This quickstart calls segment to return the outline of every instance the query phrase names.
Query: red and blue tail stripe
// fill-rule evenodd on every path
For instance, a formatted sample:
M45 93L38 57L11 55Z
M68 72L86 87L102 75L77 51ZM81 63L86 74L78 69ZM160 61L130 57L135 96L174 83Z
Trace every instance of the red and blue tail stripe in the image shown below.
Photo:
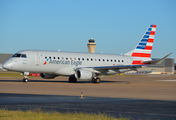
M133 57L133 63L131 64L144 64L143 61L146 61L151 60L151 54L153 46L154 38L156 29L156 25L150 25L148 29L147 29L145 33L137 45L135 49L125 54L125 55L129 55Z
M136 49L145 50L152 50L152 49L154 38L156 27L156 25L150 25L150 26L147 30L138 44L136 48Z

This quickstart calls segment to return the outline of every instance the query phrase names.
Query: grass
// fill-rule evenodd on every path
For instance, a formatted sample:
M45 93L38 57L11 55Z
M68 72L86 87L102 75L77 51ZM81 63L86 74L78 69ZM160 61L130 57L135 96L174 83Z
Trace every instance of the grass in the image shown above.
M24 77L19 73L21 72L5 72L1 71L0 73L0 77Z
M0 73L0 77L23 77L23 74L22 76L20 72L4 71L1 71ZM28 75L31 77L40 77L38 76L32 76Z
M19 111L11 111L3 109L0 109L0 120L25 120L23 119L28 120L130 120L130 118L122 118L122 117L117 119L117 118L112 117L108 115L99 113L98 115L96 114L80 113L74 112L76 113L72 113L66 112L68 113L51 112L44 112L39 109L34 111L26 111L26 112L18 110Z

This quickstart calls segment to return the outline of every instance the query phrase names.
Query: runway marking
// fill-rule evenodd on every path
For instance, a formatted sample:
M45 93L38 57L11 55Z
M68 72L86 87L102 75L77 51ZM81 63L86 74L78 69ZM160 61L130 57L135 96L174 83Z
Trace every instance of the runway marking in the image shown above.
M176 82L176 80L156 80L159 81L165 81L172 82Z

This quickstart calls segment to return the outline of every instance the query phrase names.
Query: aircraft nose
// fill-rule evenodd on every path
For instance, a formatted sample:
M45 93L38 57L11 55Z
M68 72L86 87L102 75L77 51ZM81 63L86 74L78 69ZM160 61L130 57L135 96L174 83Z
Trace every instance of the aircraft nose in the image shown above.
M14 64L13 61L8 61L10 60L6 61L7 62L3 63L2 67L5 69L9 69L13 68Z

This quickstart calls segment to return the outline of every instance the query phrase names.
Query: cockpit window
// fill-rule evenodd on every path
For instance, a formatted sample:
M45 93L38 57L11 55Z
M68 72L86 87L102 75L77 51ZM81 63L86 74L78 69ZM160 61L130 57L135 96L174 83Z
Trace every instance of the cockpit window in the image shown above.
M17 53L12 56L13 57L18 57L27 58L26 54L19 54Z
M20 54L15 54L11 57L20 57L22 55Z
M27 58L26 54L22 54L21 57L23 58Z

